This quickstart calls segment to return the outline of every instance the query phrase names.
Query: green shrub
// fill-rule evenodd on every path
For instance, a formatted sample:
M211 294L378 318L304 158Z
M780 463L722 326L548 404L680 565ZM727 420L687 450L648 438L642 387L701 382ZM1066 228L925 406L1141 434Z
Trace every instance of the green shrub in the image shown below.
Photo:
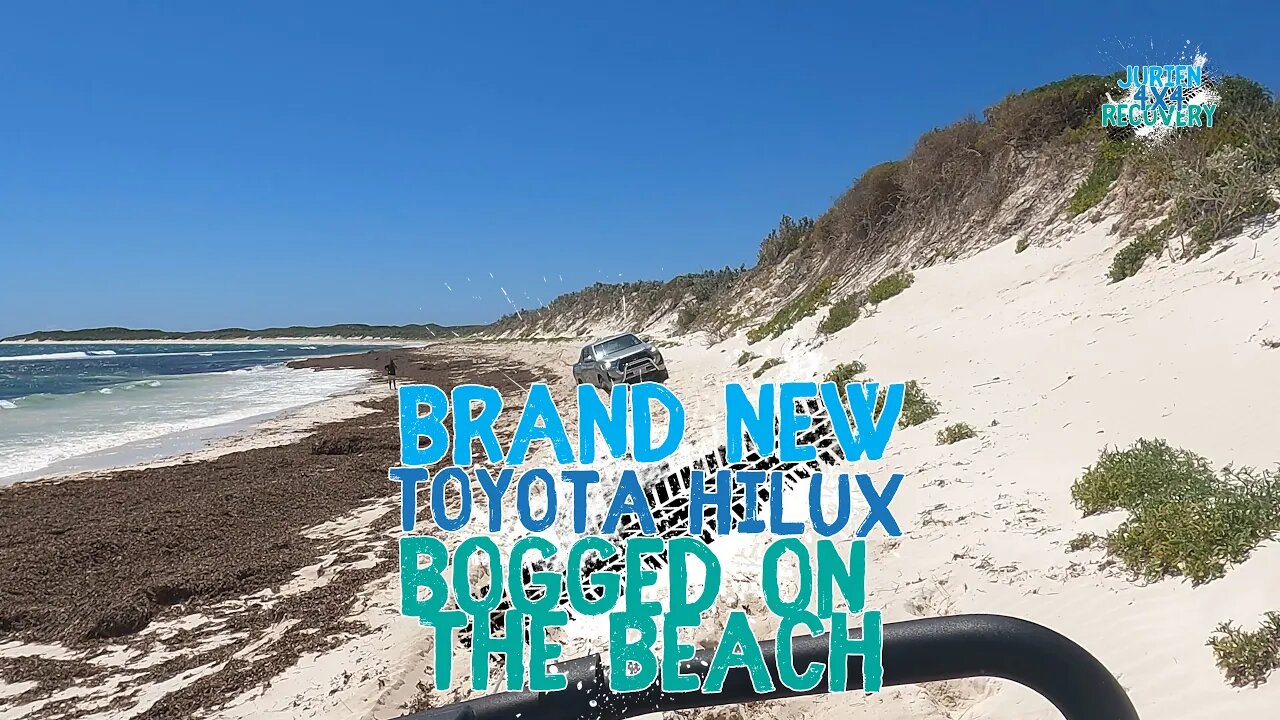
M1165 497L1182 498L1199 491L1213 481L1214 472L1206 459L1190 451L1172 447L1162 440L1140 439L1126 450L1104 449L1095 464L1087 469L1071 488L1073 503L1087 516L1122 509L1133 509Z
M1279 182L1276 171L1264 172L1257 162L1252 161L1244 149L1233 147L1225 147L1213 153L1201 167L1187 162L1176 163L1170 193L1174 200L1174 214L1178 229L1189 234L1190 242L1187 252L1193 256L1201 255L1221 239L1239 232L1250 218L1277 210L1277 204L1270 194Z
M753 373L753 378L760 378L767 370L785 363L784 360L777 358L769 358L763 362L759 368Z
M1019 254L1029 248L1030 244L1029 237L1023 236L1018 239L1015 248L1015 254Z
M867 169L835 202L817 221L817 231L811 237L820 241L831 242L844 237L851 238L856 241L865 240L890 219L902 200L903 192L901 181L902 162L885 162Z
M938 403L927 395L917 381L911 380L904 384L903 406L898 423L898 428L905 428L921 424L937 416L940 410ZM874 415L878 418L883 409L887 396L887 389L883 385L879 389Z
M758 253L758 265L765 266L776 264L800 246L802 241L814 229L814 222L811 218L803 217L798 221L794 221L790 216L784 214L781 219L776 229L772 230L762 241Z
M1106 537L1106 551L1148 582L1179 575L1198 585L1223 576L1227 566L1244 561L1257 545L1280 531L1280 477L1274 473L1227 467L1216 474L1205 459L1187 450L1171 447L1162 440L1140 440L1127 450L1103 450L1099 458L1071 488L1073 501L1086 515L1120 509L1129 511L1129 518Z
M1097 545L1101 539L1095 533L1082 533L1069 541L1068 548L1068 552L1077 552Z
M858 376L867 371L867 366L859 360L854 360L836 366L824 376L824 381L836 383L843 397L844 386L858 381Z
M834 303L829 310L827 315L818 326L818 332L825 334L832 334L849 326L859 318L862 306L866 299L859 293L854 293Z
M985 114L996 141L1020 147L1042 143L1072 128L1091 128L1097 126L1099 108L1108 91L1114 92L1119 73L1108 76L1092 75L1076 75L1027 91L1011 95L986 110Z
M759 358L760 356L748 351L743 350L739 357L736 364L740 367L745 365L755 359Z
M766 323L748 331L747 336L748 342L753 344L768 337L776 338L801 320L815 314L819 305L827 296L834 282L834 277L825 277L814 288L788 303L782 308Z
M1067 207L1068 216L1074 217L1095 206L1104 198L1111 186L1119 177L1125 157L1130 147L1129 143L1106 138L1102 142L1095 162L1090 173L1075 191Z
M1218 667L1222 669L1228 682L1236 687L1257 686L1265 682L1270 672L1280 667L1280 613L1272 611L1266 613L1258 630L1246 631L1235 626L1229 621L1219 625L1206 644L1212 648Z
M1119 282L1137 274L1147 259L1158 255L1164 250L1172 225L1172 219L1167 217L1164 221L1141 233L1132 241L1124 246L1113 259L1108 276L1112 282Z
M953 444L960 441L973 438L977 436L976 430L970 425L966 423L961 422L951 424L936 433L936 437L938 444L943 445Z
M912 285L914 281L914 275L908 271L898 271L879 280L868 289L866 301L871 304L878 304L901 293Z

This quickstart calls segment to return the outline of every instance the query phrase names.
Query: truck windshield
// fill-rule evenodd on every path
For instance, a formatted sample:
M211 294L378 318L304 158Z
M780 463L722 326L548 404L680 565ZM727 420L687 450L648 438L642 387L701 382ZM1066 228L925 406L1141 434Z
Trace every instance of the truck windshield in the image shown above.
M597 354L601 356L608 355L623 349L641 344L641 341L633 335L627 334L599 343L595 346Z

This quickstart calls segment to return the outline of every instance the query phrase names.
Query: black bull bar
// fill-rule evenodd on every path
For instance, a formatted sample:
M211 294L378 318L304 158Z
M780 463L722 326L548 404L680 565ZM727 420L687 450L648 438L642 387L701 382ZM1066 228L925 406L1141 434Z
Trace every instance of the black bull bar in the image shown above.
M1071 640L1047 628L1021 619L996 615L961 615L890 623L883 626L883 683L884 687L975 677L999 678L1017 682L1041 694L1068 720L1137 720L1138 715L1120 684L1098 660ZM653 713L829 693L825 672L818 686L805 692L786 689L778 679L774 641L760 643L777 691L756 694L745 667L730 669L721 693L663 693L657 684L639 692L611 693L600 654L557 663L558 669L568 677L566 690L542 693L528 691L499 693L406 716L402 720L617 720ZM794 637L792 659L801 670L812 662L827 663L828 635ZM682 664L682 672L705 676L715 649L704 649ZM848 690L861 689L862 657L848 657ZM851 637L860 637L861 629L851 631Z

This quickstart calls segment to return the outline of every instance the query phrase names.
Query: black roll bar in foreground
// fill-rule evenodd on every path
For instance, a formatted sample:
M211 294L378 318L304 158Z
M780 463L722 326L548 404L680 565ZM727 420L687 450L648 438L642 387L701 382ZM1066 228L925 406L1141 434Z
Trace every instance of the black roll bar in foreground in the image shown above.
M883 629L883 686L889 686L974 677L991 677L1012 680L1036 691L1050 701L1068 720L1139 720L1134 707L1116 679L1086 650L1058 633L1028 621L997 615L959 615L886 624ZM828 693L826 674L815 689L799 692L786 689L778 680L774 642L760 643L777 691L761 694L755 693L745 667L729 671L721 693L662 693L657 684L637 693L611 693L600 654L558 663L558 669L568 677L566 690L544 693L525 691L496 694L407 716L400 720L615 720L650 713ZM792 641L794 665L802 670L812 662L827 663L828 636L798 636ZM708 648L683 663L682 672L704 677L714 651ZM860 689L862 657L848 657L848 688ZM850 635L860 637L861 630L853 630Z

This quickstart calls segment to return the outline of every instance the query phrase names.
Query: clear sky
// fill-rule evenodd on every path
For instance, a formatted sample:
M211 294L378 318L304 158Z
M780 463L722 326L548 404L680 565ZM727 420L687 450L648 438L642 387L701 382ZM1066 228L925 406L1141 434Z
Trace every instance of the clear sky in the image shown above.
M31 2L0 5L0 335L43 329L112 325L174 329L332 323L485 322L513 309L499 288L524 307L597 281L649 278L754 261L757 244L783 213L818 215L866 166L902 156L921 132L982 110L1008 93L1080 72L1112 72L1127 64L1173 62L1189 41L1209 55L1211 70L1249 75L1273 88L1280 86L1279 5L1267 3L1073 2L1049 11L1049 3L795 2L217 2Z

